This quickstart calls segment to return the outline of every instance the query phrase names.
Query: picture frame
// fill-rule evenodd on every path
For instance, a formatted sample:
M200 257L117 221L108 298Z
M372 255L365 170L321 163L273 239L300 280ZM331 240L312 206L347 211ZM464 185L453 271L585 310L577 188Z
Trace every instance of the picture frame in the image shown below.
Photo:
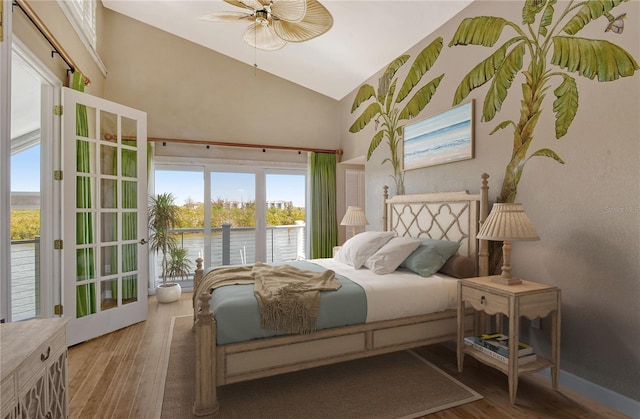
M405 125L403 129L402 152L403 171L445 164L474 158L474 125L473 121L474 109L474 104L472 100L455 107L426 118L414 123Z

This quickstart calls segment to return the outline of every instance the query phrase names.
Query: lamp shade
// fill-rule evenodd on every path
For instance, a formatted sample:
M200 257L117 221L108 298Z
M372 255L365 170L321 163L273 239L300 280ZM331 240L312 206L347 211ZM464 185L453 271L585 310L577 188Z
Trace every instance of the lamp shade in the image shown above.
M532 223L524 211L522 204L516 203L495 203L489 215L483 224L477 236L478 239L501 241L531 241L540 240Z
M364 226L369 224L367 220L363 209L359 207L352 206L348 206L347 210L340 224L346 226Z

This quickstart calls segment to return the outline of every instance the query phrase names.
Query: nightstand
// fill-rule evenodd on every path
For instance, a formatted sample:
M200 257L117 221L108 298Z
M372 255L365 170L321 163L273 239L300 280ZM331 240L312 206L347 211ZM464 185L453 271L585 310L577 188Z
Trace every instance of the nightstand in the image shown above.
M458 371L462 373L464 354L470 355L482 362L503 372L508 376L510 400L515 405L519 374L536 372L546 368L551 368L552 388L557 391L560 355L561 290L556 287L523 280L520 285L504 285L492 282L490 276L459 280L458 285L458 299L457 318L458 322L457 345L457 353ZM537 354L537 361L518 366L518 357L510 357L507 365L479 351L464 345L464 315L465 301L476 310L489 315L506 315L509 319L509 354L517 353L517 344L519 340L519 318L523 316L530 319L541 317L551 316L551 359L546 359ZM476 335L482 334L476 322Z

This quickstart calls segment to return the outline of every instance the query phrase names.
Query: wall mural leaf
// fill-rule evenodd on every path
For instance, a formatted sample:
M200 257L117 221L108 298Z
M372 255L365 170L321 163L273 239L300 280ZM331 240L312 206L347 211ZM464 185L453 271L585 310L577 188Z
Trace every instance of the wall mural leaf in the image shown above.
M557 99L553 102L553 110L556 115L555 129L557 140L567 134L568 129L577 113L579 96L576 81L570 76L562 74L563 82L553 91Z
M599 82L611 81L633 75L635 71L639 69L638 63L627 51L616 45L604 40L596 40L558 36L553 38L554 52L551 60L552 64L565 68L571 72L576 72L582 76L593 79L597 76Z
M425 74L429 71L436 61L443 47L443 38L439 38L434 41L417 56L408 73L396 99L396 103L402 102L409 94L412 90L420 81Z
M622 77L633 76L640 69L634 57L622 48L606 40L597 40L574 37L583 27L602 17L606 19L605 30L618 35L622 34L624 13L616 17L608 12L629 0L590 0L576 5L572 2L567 2L554 24L556 0L524 0L522 14L522 27L500 17L484 16L463 19L448 46L478 45L492 48L507 27L515 31L515 36L492 54L473 68L462 80L456 90L453 100L454 105L461 102L474 90L491 81L484 103L482 121L491 121L499 112L515 77L518 73L524 76L519 122L506 121L499 124L490 134L514 124L512 157L505 169L505 175L498 202L515 202L518 185L522 177L525 165L529 158L535 156L549 157L560 163L565 163L556 153L549 149L541 149L527 157L528 150L533 140L537 124L542 114L546 91L551 87L552 82L560 77L559 86L554 90L555 100L552 107L555 117L556 139L565 136L577 114L579 96L576 82L570 75L560 71L551 71L546 67L553 65L592 80L612 81ZM527 55L528 68L522 68ZM559 36L560 31L570 36Z
M373 87L367 84L361 86L357 93L352 106L352 114L362 103L375 99L356 120L350 128L349 132L356 133L363 129L369 122L375 118L375 127L376 131L370 143L367 155L367 161L371 158L372 154L385 139L389 147L390 157L383 159L382 164L390 162L393 168L393 178L396 184L396 194L404 194L404 174L402 170L398 147L400 143L403 127L400 122L414 117L424 109L435 93L444 75L443 74L430 81L415 93L400 112L397 105L401 104L421 81L424 76L434 65L442 49L443 43L443 37L439 37L420 52L410 68L400 90L394 100L398 80L395 76L399 69L410 59L409 55L402 55L391 62L379 80L377 96L373 92Z
M512 50L507 55L495 73L488 93L485 98L482 121L490 121L495 117L496 113L500 110L515 77L518 72L522 69L523 63L523 58L525 51L525 45L522 41Z

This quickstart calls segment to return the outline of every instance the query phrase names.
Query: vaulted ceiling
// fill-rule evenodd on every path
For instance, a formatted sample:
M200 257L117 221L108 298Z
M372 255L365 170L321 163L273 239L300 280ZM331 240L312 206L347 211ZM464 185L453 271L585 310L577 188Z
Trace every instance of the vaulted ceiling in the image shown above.
M474 0L413 0L409 1L369 0L320 0L334 18L333 27L326 33L317 38L301 43L290 43L280 50L270 51L257 50L242 41L242 34L249 23L227 23L202 21L198 18L204 14L219 11L243 11L239 8L219 0L205 0L187 1L181 0L145 1L102 0L105 7L211 49L225 55L261 69L337 100L341 99L393 60L423 39L470 4Z

